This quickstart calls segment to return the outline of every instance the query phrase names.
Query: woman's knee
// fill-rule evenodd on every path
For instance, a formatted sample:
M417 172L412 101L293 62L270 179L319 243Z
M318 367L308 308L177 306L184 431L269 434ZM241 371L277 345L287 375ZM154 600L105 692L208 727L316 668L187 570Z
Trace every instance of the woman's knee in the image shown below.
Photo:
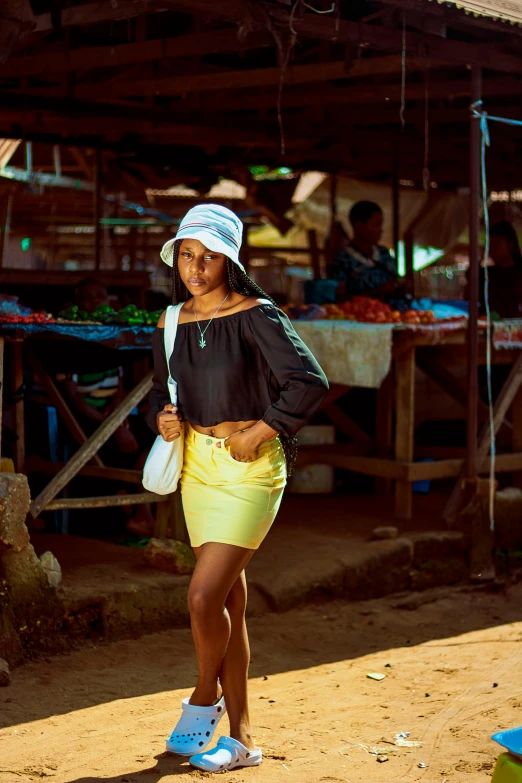
M198 586L190 586L188 594L188 607L191 616L204 618L215 612L223 609L223 602L218 599L215 594L204 585Z

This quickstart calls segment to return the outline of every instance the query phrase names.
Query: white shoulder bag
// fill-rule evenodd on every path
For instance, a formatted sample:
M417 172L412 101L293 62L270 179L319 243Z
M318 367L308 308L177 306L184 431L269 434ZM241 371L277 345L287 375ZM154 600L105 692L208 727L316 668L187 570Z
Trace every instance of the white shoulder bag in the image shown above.
M162 495L170 494L176 491L183 467L184 443L183 426L180 437L172 442L166 442L159 434L153 445L144 466L142 483L147 490ZM177 407L177 383L172 379L170 371L170 359L173 353L180 312L183 303L173 306L169 306L166 311L164 333L165 352L168 370L168 389L172 404Z

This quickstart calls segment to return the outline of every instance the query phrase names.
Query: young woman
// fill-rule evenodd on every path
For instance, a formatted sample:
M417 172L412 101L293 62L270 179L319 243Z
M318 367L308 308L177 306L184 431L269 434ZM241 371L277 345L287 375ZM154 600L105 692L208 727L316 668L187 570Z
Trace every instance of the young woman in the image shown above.
M182 715L167 742L168 751L189 756L193 765L211 772L259 764L263 757L251 734L247 695L249 645L245 622L246 598L245 567L268 532L280 505L287 475L295 460L296 448L295 434L320 406L328 387L324 373L283 314L249 278L239 260L243 224L229 209L216 205L201 205L190 210L181 223L177 236L162 248L162 260L173 268L173 302L184 302L170 365L172 378L178 383L178 409L171 406L167 386L168 375L163 338L164 315L160 320L153 341L155 375L151 400L152 428L168 441L185 436L184 464L181 483L183 505L190 539L197 559L189 590L188 600L198 665L198 681L192 696L182 703ZM213 749L205 752L226 710L230 720L230 736L221 738Z

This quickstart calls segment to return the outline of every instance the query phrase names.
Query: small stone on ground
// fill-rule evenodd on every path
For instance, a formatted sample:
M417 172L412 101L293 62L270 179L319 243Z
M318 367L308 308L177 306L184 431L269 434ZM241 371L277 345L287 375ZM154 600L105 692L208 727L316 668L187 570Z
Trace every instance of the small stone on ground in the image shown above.
M0 658L0 686L6 686L10 684L10 673L8 664L5 660Z

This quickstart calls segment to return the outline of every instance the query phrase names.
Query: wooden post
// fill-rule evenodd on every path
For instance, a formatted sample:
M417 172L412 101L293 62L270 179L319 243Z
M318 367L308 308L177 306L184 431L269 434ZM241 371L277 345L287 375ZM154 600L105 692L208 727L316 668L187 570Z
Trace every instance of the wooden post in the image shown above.
M130 228L129 239L129 246L128 244L130 261L129 262L130 270L133 271L135 270L136 261L137 243L137 229L134 225Z
M94 242L94 251L95 269L98 271L101 265L101 228L100 224L101 212L101 150L96 148L95 156L95 179L93 196Z
M2 426L3 404L3 397L4 389L3 385L4 375L4 349L5 345L4 338L0 336L0 459L1 457L2 435L3 428Z
M412 344L396 358L396 423L395 446L395 459L400 462L412 462L414 454L415 383L415 348ZM398 518L410 519L412 515L412 484L407 481L397 480L395 484L395 513Z
M512 406L512 451L516 453L522 452L522 387L521 387L514 399ZM513 486L515 487L522 488L522 472L516 472L513 477Z
M166 497L164 502L157 505L156 517L154 527L154 538L160 538L170 537L190 545L190 541L184 516L181 498L181 492L179 487L176 492Z
M414 294L414 241L413 232L409 231L405 234L404 240L405 258L405 269L406 279L410 285L411 294Z
M493 425L495 434L498 432L508 410L513 404L522 385L522 352L514 364L508 377L494 405ZM462 507L463 502L470 493L465 491L470 489L470 481L467 485L464 478L468 477L468 468L469 460L467 460L465 468L459 477L458 481L447 503L443 513L444 518L450 523L455 519ZM475 449L477 472L482 468L490 449L490 427L489 418L484 423Z
M397 145L394 150L393 158L392 189L393 224L393 245L397 264L399 257L400 227L400 203L399 180L399 155Z
M33 170L33 157L32 142L28 140L25 145L26 157L26 171L31 174Z
M470 248L468 305L469 304L468 332L468 395L467 418L467 478L475 481L477 476L477 436L478 414L478 328L477 324L479 292L479 268L480 262L479 247L480 213L481 196L480 159L481 140L480 119L472 116L470 130ZM480 100L482 92L482 73L480 65L472 65L471 103Z
M317 233L315 229L309 229L307 233L308 237L310 252L311 262L313 271L313 275L314 279L321 279L321 274L320 259L318 246L317 239Z
M327 250L327 268L332 264L335 250L334 243L335 229L335 225L337 221L337 191L338 179L337 174L330 174L330 221L329 240Z
M377 391L376 430L376 442L379 450L388 455L392 451L393 441L393 400L394 396L393 381L393 368L392 368ZM384 478L377 478L375 483L377 494L391 494L391 480Z
M55 170L55 176L60 177L62 173L61 164L60 145L53 145L53 158Z
M13 195L9 193L6 197L2 205L2 210L0 216L0 268L4 267L4 262L6 258L12 211Z
M19 473L23 472L25 461L25 438L24 415L23 350L23 340L17 339L11 343L13 352L12 357L13 363L12 386L12 392L14 399L13 409L14 411L14 427L17 438L14 448L14 459L15 471Z

